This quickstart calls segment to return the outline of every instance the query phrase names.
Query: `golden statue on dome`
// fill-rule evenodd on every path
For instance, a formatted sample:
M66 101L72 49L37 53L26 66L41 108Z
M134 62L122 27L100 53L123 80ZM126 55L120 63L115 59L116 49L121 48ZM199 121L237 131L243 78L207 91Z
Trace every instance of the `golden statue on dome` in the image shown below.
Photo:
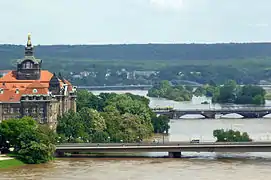
M27 45L29 46L33 45L31 43L31 35L32 34L28 33L28 38Z

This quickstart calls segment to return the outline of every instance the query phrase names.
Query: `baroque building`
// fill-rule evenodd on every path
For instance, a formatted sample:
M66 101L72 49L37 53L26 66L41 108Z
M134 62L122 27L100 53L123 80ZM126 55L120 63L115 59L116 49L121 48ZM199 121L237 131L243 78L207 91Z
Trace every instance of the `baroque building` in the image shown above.
M59 74L59 75L54 74L46 70L41 70L42 60L34 58L34 49L31 42L31 37L29 33L27 44L25 48L25 57L17 61L17 70L10 71L1 78L0 79L0 122L3 120L13 118L20 118L24 116L28 116L32 117L42 124L49 124L53 129L57 122L57 117L70 110L76 111L76 87L74 86Z

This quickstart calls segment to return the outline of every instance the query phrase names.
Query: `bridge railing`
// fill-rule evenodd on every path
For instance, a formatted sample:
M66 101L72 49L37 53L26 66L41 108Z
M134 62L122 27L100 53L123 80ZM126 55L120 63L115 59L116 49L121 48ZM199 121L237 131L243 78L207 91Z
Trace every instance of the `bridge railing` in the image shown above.
M144 143L76 143L62 144L58 144L57 147L69 148L70 147L111 147L126 146L126 147L133 146L138 146L136 147L145 146L172 146L191 145L198 145L196 144L205 145L233 145L231 144L238 145L262 145L266 144L270 145L271 143L271 141L261 141L243 142L214 142L216 141L210 142L202 142L194 143L187 141L170 141L172 142L168 142Z
M177 109L172 107L150 108L154 111L204 111L219 110L243 110L254 111L267 110L271 110L271 106L230 106L226 107L221 107L199 108L201 109L197 108L190 109L186 108L182 109Z
M167 111L174 110L174 108L172 107L160 107L162 108L159 107L157 108L150 108L154 111Z

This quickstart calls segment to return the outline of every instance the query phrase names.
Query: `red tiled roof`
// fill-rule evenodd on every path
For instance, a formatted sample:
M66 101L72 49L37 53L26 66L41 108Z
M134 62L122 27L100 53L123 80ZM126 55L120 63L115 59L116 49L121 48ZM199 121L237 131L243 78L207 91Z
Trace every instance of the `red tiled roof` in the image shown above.
M23 94L48 94L49 91L47 87L43 85L38 81L34 81L33 83L28 86L27 87L24 92Z
M28 94L26 95L32 94L47 95L48 93L48 88L41 89L37 89L33 88L34 89L26 89L23 94ZM37 91L34 91L35 90Z
M41 70L40 80L17 80L16 77L16 71L11 71L1 78L0 79L0 86L3 90L3 94L0 94L0 102L19 102L22 95L25 94L48 94L49 90L49 83L53 75L52 73L46 70ZM60 79L60 84L62 87L64 83L68 84L68 91L72 91L72 87L71 83L66 80L65 79L63 83ZM19 91L17 95L16 93L16 89Z
M37 80L35 81L31 84L28 86L27 85L27 89L34 89L32 88L41 89L46 88L46 86L45 86L38 81Z
M4 90L2 95L1 93L0 96L0 101L3 102L19 102L21 97L23 93L24 92L20 92L20 90L17 94L15 91L9 90Z

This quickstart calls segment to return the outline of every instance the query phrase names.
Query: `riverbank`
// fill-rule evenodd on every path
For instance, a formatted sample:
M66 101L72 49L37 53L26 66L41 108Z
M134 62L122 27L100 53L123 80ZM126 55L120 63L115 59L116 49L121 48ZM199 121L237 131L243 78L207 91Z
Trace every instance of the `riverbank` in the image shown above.
M21 166L25 164L23 162L12 157L10 157L6 155L0 155L0 169L15 167Z

